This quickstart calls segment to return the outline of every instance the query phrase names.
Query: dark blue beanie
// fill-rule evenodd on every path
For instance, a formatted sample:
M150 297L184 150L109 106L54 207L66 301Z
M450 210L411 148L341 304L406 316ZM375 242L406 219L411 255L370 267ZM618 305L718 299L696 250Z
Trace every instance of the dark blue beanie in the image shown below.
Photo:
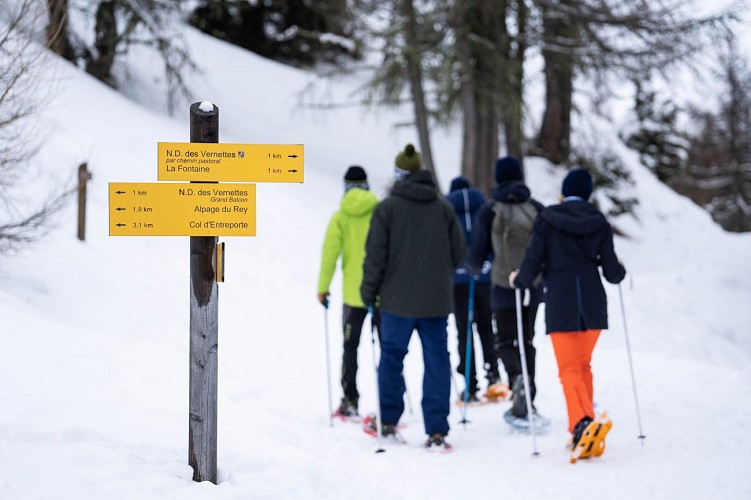
M519 161L514 156L505 156L497 160L495 166L495 179L498 184L506 181L515 180L522 180L522 173Z
M563 180L562 187L562 193L564 197L573 196L578 196L585 200L588 200L592 193L593 187L593 182L591 174L586 170L582 168L575 168L570 171Z
M462 189L471 187L467 178L463 176L459 176L451 181L450 188L449 192L453 192Z

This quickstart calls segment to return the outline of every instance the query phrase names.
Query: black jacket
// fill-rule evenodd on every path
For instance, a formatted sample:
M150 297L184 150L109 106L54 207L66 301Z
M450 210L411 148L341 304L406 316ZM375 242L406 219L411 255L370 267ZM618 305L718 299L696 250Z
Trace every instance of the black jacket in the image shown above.
M389 196L375 208L366 244L366 255L363 267L363 280L361 286L361 296L365 304L373 304L379 295L381 309L392 314L408 317L433 317L446 316L452 312L453 271L460 265L466 254L466 243L455 213L450 204L438 194L430 171L418 171L395 184Z
M622 281L626 273L624 266L619 262L614 250L612 230L605 218L593 205L583 201L571 201L545 208L537 219L533 228L532 237L514 284L518 287L528 287L538 272L542 269L545 284L546 322L547 333L559 331L579 331L587 329L604 329L608 328L606 295L601 281L599 267L607 281L615 284Z

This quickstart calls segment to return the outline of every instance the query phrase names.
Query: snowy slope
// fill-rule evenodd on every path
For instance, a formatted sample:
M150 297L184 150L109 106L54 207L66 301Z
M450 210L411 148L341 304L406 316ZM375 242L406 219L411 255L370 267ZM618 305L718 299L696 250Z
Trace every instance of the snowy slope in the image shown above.
M405 414L407 445L375 455L376 443L353 425L328 426L323 312L314 295L324 229L341 196L341 178L347 166L356 162L366 167L377 195L384 195L395 154L415 135L392 125L409 117L409 110L384 112L345 107L324 113L301 105L298 93L314 78L306 73L277 65L190 30L186 35L204 74L193 79L196 100L211 100L219 106L221 142L306 144L304 185L258 185L258 237L227 239L227 281L219 286L219 485L193 483L187 461L188 329L188 238L108 237L107 182L156 182L156 142L189 140L188 108L172 119L165 114L156 63L143 53L132 56L141 63L123 97L60 61L50 61L45 75L62 79L58 95L42 113L47 135L38 165L51 176L70 177L80 162L87 161L94 177L90 183L86 243L75 240L75 207L70 205L60 217L60 225L47 239L13 256L0 256L0 335L5 351L0 369L0 499L77 499L498 498L582 498L582 487L615 500L639 498L750 498L746 451L751 449L746 413L751 405L750 370L751 235L725 234L703 211L658 183L624 150L624 158L633 167L640 201L637 217L614 221L629 235L616 241L616 249L630 272L623 291L646 442L639 442L617 287L609 286L611 331L604 333L594 359L596 401L616 422L603 458L571 466L566 459L565 409L549 340L543 336L542 311L538 325L538 408L553 420L549 432L536 439L540 455L533 458L531 437L510 431L500 419L506 405L471 408L467 427L459 425L460 411L451 414L453 455L428 455L420 449L423 437L419 406L422 369L419 342L413 342L404 369L415 414ZM541 202L555 203L562 173L537 159L528 160L528 182ZM456 130L435 134L436 155L444 188L457 172L461 136ZM330 375L338 398L340 276L332 286ZM362 410L374 410L374 378L368 337L360 350ZM343 102L355 82L346 80L316 87ZM457 362L452 330L450 349Z

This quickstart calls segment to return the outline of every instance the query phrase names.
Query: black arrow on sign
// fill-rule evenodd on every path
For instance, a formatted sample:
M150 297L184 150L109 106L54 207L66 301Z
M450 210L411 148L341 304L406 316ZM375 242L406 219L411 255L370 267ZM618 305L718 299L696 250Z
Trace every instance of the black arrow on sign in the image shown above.
M116 224L117 227L121 227L126 226L126 224L120 223Z
M293 170L288 170L288 173L294 173L299 172L295 169L291 169Z
M116 194L124 194L127 192L123 191L116 191Z
M288 157L292 158L296 158L299 156L292 154L294 155L288 155Z
M125 208L119 207L115 209L118 211L122 211L127 209Z

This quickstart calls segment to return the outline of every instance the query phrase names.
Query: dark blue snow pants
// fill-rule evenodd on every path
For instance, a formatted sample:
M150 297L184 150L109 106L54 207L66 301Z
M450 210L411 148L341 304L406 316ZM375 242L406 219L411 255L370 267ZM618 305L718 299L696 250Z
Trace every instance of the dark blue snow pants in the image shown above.
M425 430L428 435L439 433L444 435L448 434L449 429L448 418L450 407L451 366L447 344L447 317L413 318L399 316L382 311L381 320L381 356L378 370L379 392L383 424L397 424L404 411L404 401L405 383L402 375L405 357L413 330L417 330L422 345L424 366L422 408Z

